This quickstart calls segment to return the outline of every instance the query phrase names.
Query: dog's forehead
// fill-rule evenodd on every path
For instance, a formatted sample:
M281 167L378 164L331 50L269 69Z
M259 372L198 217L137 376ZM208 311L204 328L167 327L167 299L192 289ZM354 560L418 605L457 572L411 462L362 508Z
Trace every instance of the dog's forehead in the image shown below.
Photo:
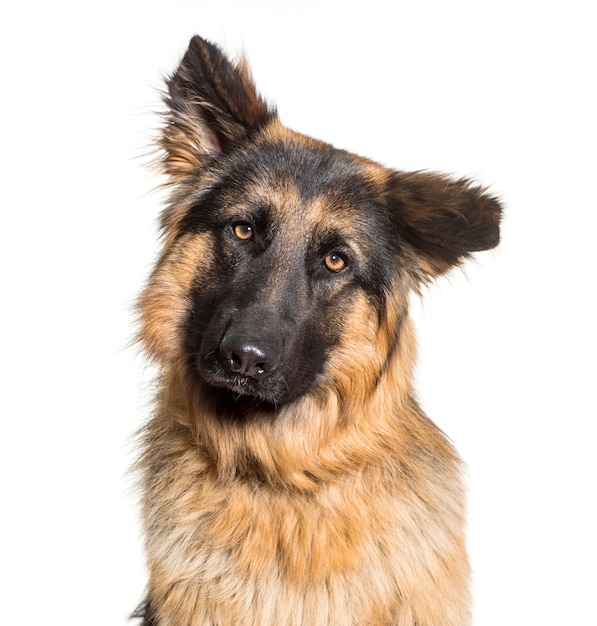
M221 205L221 217L227 221L244 220L259 223L273 237L280 237L297 242L307 239L320 239L337 236L351 239L362 235L364 222L372 223L378 214L376 199L373 193L364 188L362 178L353 176L331 180L329 172L323 174L324 181L316 188L317 181L308 186L290 170L281 175L260 176L246 181L229 202Z
M231 204L242 204L261 207L270 214L272 219L281 222L300 220L304 223L318 224L335 220L338 226L349 227L353 218L367 208L381 203L389 171L378 164L320 141L289 131L285 134L277 134L271 137L267 136L247 147L230 162L229 171L234 181L234 190L236 197Z

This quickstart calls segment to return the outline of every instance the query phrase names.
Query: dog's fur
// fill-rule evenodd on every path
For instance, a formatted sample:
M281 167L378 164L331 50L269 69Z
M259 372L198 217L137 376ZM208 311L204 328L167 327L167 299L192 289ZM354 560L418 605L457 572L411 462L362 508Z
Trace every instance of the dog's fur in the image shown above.
M196 36L168 84L166 120L160 140L163 168L171 187L170 203L163 215L163 250L139 302L142 344L160 370L156 412L142 433L141 471L149 582L147 599L138 614L146 626L250 625L255 626L462 626L470 623L469 572L464 539L464 500L459 457L443 434L420 410L411 385L416 342L408 315L409 293L466 259L471 252L493 248L499 241L500 206L494 198L468 181L435 174L399 172L284 128L275 111L259 97L244 60L234 66L216 46Z

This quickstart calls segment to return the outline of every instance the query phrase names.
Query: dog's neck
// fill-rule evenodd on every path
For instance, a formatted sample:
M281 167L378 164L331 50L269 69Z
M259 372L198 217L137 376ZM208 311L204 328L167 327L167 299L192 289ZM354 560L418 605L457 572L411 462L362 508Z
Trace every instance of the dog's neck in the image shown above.
M362 397L350 392L350 381L345 377L335 382L337 386L333 394L328 386L323 392L313 391L293 403L275 408L244 399L224 401L218 391L211 395L198 392L197 382L191 380L185 368L172 368L163 374L159 400L159 407L154 426L175 439L186 452L201 457L206 471L221 479L247 480L276 489L314 492L349 475L364 469L372 462L378 464L387 454L387 438L407 439L414 421L419 421L421 415L411 388L412 371L415 358L415 342L410 322L407 317L402 324L390 361L378 360L377 371L378 382L370 396ZM371 375L370 362L355 363L355 374ZM394 391L390 396L386 391L390 388ZM238 415L241 406L245 414ZM309 422L309 428L304 427L305 420ZM370 360L375 360L375 355L369 355Z

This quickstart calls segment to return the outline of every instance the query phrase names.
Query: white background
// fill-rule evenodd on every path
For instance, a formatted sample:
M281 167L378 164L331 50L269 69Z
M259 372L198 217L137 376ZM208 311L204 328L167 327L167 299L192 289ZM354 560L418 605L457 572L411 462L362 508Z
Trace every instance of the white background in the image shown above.
M595 288L597 49L592 3L578 1L310 1L130 2L109 0L102 3L42 2L5 3L0 15L1 117L0 253L2 257L0 440L0 623L8 625L121 626L143 593L145 577L134 490L126 472L134 457L131 435L148 414L150 376L134 348L126 347L134 332L131 306L157 251L156 221L160 205L156 175L143 167L147 145L158 120L154 115L162 75L172 71L195 31L220 43L234 55L246 49L260 90L277 104L283 121L289 126L400 169L431 169L473 176L503 198L506 208L502 247L434 286L414 309L420 333L419 390L426 411L454 440L469 468L469 547L475 573L476 625L597 625L596 400Z

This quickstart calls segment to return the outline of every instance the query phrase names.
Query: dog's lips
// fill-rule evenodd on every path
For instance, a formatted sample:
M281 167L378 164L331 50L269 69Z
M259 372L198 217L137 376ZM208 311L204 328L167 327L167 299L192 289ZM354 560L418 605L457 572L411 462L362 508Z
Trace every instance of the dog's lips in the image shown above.
M274 380L270 377L260 380L245 375L227 373L224 369L218 366L212 368L198 362L198 372L203 381L213 388L227 390L234 397L246 397L270 404L277 405L284 401L284 397L279 390L282 385L278 377Z
M213 386L220 388L225 388L234 393L237 393L243 395L254 396L257 394L253 388L254 386L254 381L249 377L238 375L230 377L215 377L207 381Z
M246 381L241 380L236 383L218 384L212 385L218 389L227 391L235 402L237 402L244 398L244 399L253 401L260 405L272 406L276 407L283 403L283 399L279 398L277 394L269 392L263 389L256 389L257 385L253 385L250 379Z

